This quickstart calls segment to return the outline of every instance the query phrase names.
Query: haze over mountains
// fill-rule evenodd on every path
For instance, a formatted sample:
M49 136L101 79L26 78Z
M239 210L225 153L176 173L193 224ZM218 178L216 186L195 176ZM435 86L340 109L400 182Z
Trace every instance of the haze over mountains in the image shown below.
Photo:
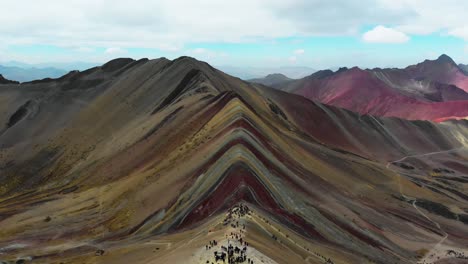
M30 64L14 61L10 61L8 62L0 63L0 74L4 76L7 79L16 81L21 82L27 82L49 78L58 78L66 74L70 71L77 70L85 70L97 65L94 63L79 62L61 63L48 63Z
M8 79L22 82L26 82L48 78L58 78L73 70L80 70L82 71L96 66L96 63L79 62L63 63L51 63L29 64L13 61L10 62L0 63L0 73ZM301 78L311 74L316 71L314 69L307 67L294 66L271 68L265 68L245 67L245 68L229 66L222 66L219 68L227 73L245 80L255 78L259 78L273 72L289 76L292 78Z
M243 81L219 71L208 64L189 57L181 57L172 61L164 58L152 60L117 59L82 72L74 71L60 78L16 84L0 78L0 163L0 260L21 263L212 263L221 252L242 256L222 248L231 245L246 247L244 254L256 263L402 263L460 261L468 255L467 160L468 120L451 120L439 123L362 115L340 108L307 99L316 87L325 87L317 95L326 97L325 89L336 83L347 85L348 89L372 89L356 83L375 84L374 90L386 92L393 96L402 84L420 85L422 91L410 89L405 96L420 102L450 104L455 98L467 96L462 89L432 80L415 80L432 71L426 67L440 62L430 62L408 70L376 70L344 69L337 72L324 71L286 85L284 89L304 93L306 97ZM353 94L331 90L335 99ZM455 74L426 76L446 79ZM365 98L355 106L367 102Z
M223 66L218 66L217 68L226 73L235 76L244 80L259 78L263 78L265 76L269 74L280 74L284 75L289 78L295 79L302 78L311 74L315 72L314 68L299 66L294 66L272 67L245 67Z
M0 65L0 72L5 78L21 82L25 82L47 78L57 78L62 76L67 73L67 71L60 69L48 67L49 68L33 68L35 67L30 68L12 67L4 66Z
M248 80L249 82L262 84L268 86L272 86L280 84L286 82L292 81L294 79L289 78L286 76L282 74L278 73L273 73L275 74L270 74L264 77L265 78L260 78L252 79Z
M17 67L25 69L34 68L42 69L45 68L53 68L63 70L68 72L74 70L78 70L82 71L96 66L100 65L100 63L92 62L81 61L59 62L52 62L32 63L28 63L17 61L7 61L5 62L0 62L0 65L7 67Z

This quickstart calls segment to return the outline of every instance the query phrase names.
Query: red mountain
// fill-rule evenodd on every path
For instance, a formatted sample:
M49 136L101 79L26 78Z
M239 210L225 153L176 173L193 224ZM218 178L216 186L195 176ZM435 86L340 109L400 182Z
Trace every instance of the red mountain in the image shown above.
M454 118L458 119L468 116L468 93L457 85L467 84L468 78L448 56L443 55L433 62L428 60L422 63L402 69L381 69L363 70L356 67L350 69L342 68L336 72L328 70L318 72L312 75L299 80L275 85L279 89L299 94L313 100L351 110L359 113L380 116L398 117L413 120L417 119L439 121Z
M426 79L449 84L453 84L467 92L468 92L468 77L464 71L448 56L444 54L435 60L426 60L423 62L416 65L409 66L404 70L407 72L414 78L419 79Z

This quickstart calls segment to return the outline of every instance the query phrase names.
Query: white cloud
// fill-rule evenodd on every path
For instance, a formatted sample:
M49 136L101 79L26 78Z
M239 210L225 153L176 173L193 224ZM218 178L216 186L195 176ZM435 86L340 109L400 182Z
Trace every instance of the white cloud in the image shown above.
M225 52L217 51L200 47L190 50L189 50L186 52L190 55L192 55L200 59L205 60L220 59L225 58L229 56L230 55Z
M293 55L290 56L286 59L292 64L296 64L298 61L300 56L302 56L305 52L305 50L303 49L297 49L293 51Z
M458 27L453 29L448 32L448 34L457 37L462 38L466 41L468 41L468 25L460 27Z
M88 47L80 47L73 49L78 52L85 53L90 53L95 51L95 49Z
M293 64L297 63L297 56L290 56L288 59L289 62Z
M105 50L105 54L112 55L119 55L127 53L127 50L123 49L119 47L110 47L112 48L108 48Z
M378 2L383 0L363 0L358 4L348 0L332 0L328 1L314 0L228 0L224 1L212 0L191 1L187 0L137 0L133 1L119 0L71 0L67 1L57 0L15 0L2 2L2 10L9 10L0 16L0 37L6 44L47 44L61 46L114 47L134 47L155 48L171 51L181 50L186 43L219 42L229 42L233 43L259 41L269 41L275 38L317 35L347 35L357 33L363 24L389 24L397 22L408 16L407 10L391 10ZM48 8L43 8L46 3Z
M229 53L225 52L220 52L219 55L221 58L226 58L230 56Z
M408 41L409 37L404 33L397 30L379 25L380 26L377 26L371 30L363 34L363 40L367 42L374 43L404 43Z
M175 53L185 50L189 43L235 43L258 42L268 43L278 38L290 38L299 42L302 37L317 36L358 36L365 25L387 25L390 30L400 32L396 38L401 42L406 39L402 34L407 36L434 33L468 39L466 13L468 9L468 1L454 0L364 0L357 1L345 0L224 0L200 0L196 1L186 0L67 0L11 0L1 2L2 10L9 10L0 16L0 45L4 47L21 44L32 44L53 45L68 48L84 47L95 48L99 47L142 48L152 48Z
M301 55L305 53L305 50L303 49L298 49L294 51L294 54L299 55Z
M438 0L380 0L383 1L392 1L402 7L401 9L412 10L414 11L414 15L409 17L404 20L393 23L396 26L394 28L407 34L411 34L424 35L433 33L442 34L453 31L459 28L468 27L468 20L466 20L466 10L468 10L468 1L452 0L446 0L442 1ZM454 36L466 38L458 34L453 34Z
M182 47L183 46L179 44L179 45L164 43L160 43L162 44L154 45L153 47L163 51L172 52L180 51Z
M198 54L206 53L207 51L207 49L203 48L197 48L193 50L193 53Z

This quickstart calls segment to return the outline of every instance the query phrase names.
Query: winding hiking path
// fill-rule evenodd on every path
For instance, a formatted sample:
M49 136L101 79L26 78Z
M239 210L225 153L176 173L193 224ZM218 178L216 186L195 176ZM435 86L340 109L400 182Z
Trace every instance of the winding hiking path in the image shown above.
M394 172L398 175L398 181L400 194L407 200L413 200L412 205L418 213L431 222L441 231L444 235L428 252L423 259L417 262L420 263L427 263L431 260L431 256L436 255L438 249L445 241L448 237L448 233L441 228L440 224L432 219L421 210L416 205L417 200L414 198L406 196L403 192L401 182L401 174L397 171L390 168L393 163L401 162L407 159L407 158L420 157L448 153L460 150L465 148L463 145L462 147L441 151L432 152L420 154L413 155L409 155L394 161L391 161L386 164L386 168Z

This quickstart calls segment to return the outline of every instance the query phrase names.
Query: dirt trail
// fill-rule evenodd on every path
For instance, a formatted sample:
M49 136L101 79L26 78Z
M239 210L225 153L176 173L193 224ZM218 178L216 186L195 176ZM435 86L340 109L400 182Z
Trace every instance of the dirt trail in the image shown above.
M432 219L421 210L416 205L417 200L415 198L406 196L403 191L401 181L401 174L397 171L390 168L391 165L395 163L404 161L408 158L429 156L439 154L448 153L460 150L466 147L458 147L460 148L455 148L447 150L426 153L413 155L409 155L394 161L391 161L386 164L386 168L394 172L398 175L398 181L399 189L401 196L408 200L413 200L412 205L417 212L436 226L444 235L428 252L423 259L417 262L420 263L431 263L433 259L434 261L438 256L442 257L445 250L440 249L444 247L442 245L448 237L448 233L441 228L440 224Z

